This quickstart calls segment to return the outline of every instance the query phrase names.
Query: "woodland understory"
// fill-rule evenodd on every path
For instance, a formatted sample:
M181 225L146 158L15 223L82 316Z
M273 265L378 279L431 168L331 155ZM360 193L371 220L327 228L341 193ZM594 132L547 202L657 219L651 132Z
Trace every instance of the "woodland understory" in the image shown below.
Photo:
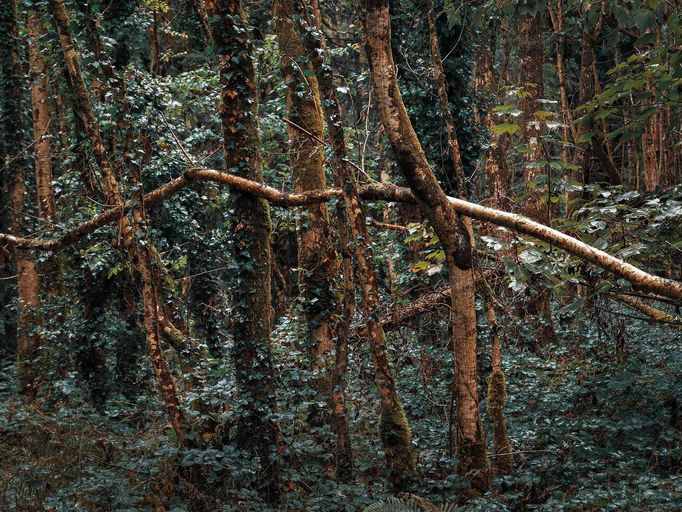
M0 0L0 510L156 512L265 511L682 511L682 5L676 0L269 0Z

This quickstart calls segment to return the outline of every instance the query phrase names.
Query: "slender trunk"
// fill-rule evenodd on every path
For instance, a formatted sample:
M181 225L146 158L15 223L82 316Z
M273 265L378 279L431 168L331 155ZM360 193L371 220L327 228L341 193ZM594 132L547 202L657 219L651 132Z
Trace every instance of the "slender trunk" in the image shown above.
M233 230L235 238L233 256L238 269L232 296L234 314L233 329L234 344L233 353L236 369L236 381L243 398L244 410L241 415L237 436L240 444L249 448L260 459L264 478L257 483L266 500L272 503L279 501L279 463L280 439L279 426L274 418L276 407L274 364L271 349L271 332L273 313L271 303L271 222L268 202L254 195L243 192L234 192L231 197ZM263 181L258 120L258 93L253 61L253 49L250 43L243 10L239 0L205 0L204 5L209 18L219 60L221 84L221 114L225 167L228 172L259 182Z
M327 189L324 170L323 123L319 89L311 62L305 58L307 52L294 17L305 16L305 3L299 0L276 0L273 5L273 15L280 53L283 78L287 85L286 103L289 123L290 159L293 182L295 193ZM331 320L336 308L335 285L334 281L338 267L328 210L326 203L319 203L300 210L297 225L299 286L309 337L308 348L316 391L321 399L328 400L331 395L331 377L333 341L331 331ZM320 411L313 411L312 422L320 422L324 414Z
M343 131L343 120L334 85L331 68L322 60L323 48L316 46L313 38L309 51L323 94L328 132L334 155L332 162L336 184L342 188L345 212L347 217L344 221L350 226L350 242L356 258L356 278L360 285L362 297L362 311L366 324L366 332L372 354L375 371L375 383L380 396L381 418L381 438L390 474L390 480L396 492L405 489L409 484L415 470L415 461L411 444L411 431L396 388L387 354L386 337L379 321L379 293L376 275L372 262L372 254L369 235L366 224L366 215L360 202L355 176L350 166ZM347 309L354 296L352 282L347 282L345 293Z
M659 187L661 174L660 171L658 153L659 127L659 119L660 113L658 112L652 115L645 121L642 136L642 144L644 183L645 191L649 192L654 191ZM651 99L652 103L656 101L653 85L653 81L650 77L647 84L647 88L651 95Z
M343 206L337 207L337 229L339 233L339 251L342 257L341 267L343 276L343 309L340 320L336 322L336 357L332 377L332 403L336 441L335 453L337 478L343 482L348 482L352 479L353 467L352 444L349 431L345 392L345 383L348 360L348 337L349 329L355 313L355 276L353 260L355 254L361 253L358 258L364 263L366 259L363 245L358 250L356 236L350 216L349 200L344 200ZM321 29L322 18L318 0L312 0L312 6L314 21L313 25L319 35L319 39L310 36L310 31L304 39L324 101L324 112L328 134L333 150L332 166L335 186L342 188L346 181L351 188L350 192L357 191L349 165L343 130L343 120L337 99L330 67L322 60L326 54L326 45Z
M23 231L23 223L26 211L25 199L26 193L25 179L28 169L28 163L23 154L25 149L23 108L22 102L24 78L21 67L21 45L18 33L15 0L6 0L0 7L0 65L2 72L2 79L0 89L3 106L3 162L8 162L5 171L10 175L9 202L9 226L12 231L18 234ZM39 276L35 259L31 251L16 248L13 255L17 278L18 303L17 332L17 371L21 393L33 397L36 392L35 382L38 372L33 359L37 356L40 340L39 336L32 331L36 328L35 315L40 302Z
M39 12L34 12L29 16L28 23L29 43L28 48L31 79L31 100L33 116L34 150L35 169L39 214L42 219L49 221L54 220L55 208L52 185L52 156L50 126L51 121L50 114L45 63L40 50L40 40L44 37L43 19Z
M475 301L475 280L473 266L461 267L453 257L449 264L451 289L457 291L458 299L457 308L453 302L452 325L458 339L454 340L455 380L457 403L457 418L458 444L463 439L470 439L480 435L485 445L485 435L481 430L478 403L471 400L463 400L477 388L477 351L476 342L477 332L476 327L477 323ZM426 0L427 15L429 30L431 53L434 64L437 89L441 111L446 125L448 141L452 155L459 198L466 200L468 196L463 166L453 118L449 105L445 75L443 69L435 17L431 0ZM460 243L468 253L467 257L472 261L472 255L475 245L471 219L458 215L457 220L461 238Z
M137 240L135 230L141 223L141 214L139 210L133 215L134 223L127 217L122 217L120 221L120 237L126 252L143 280L143 290L142 297L144 306L146 339L156 378L161 391L170 420L176 432L179 444L185 444L185 426L174 379L165 359L159 343L157 295L154 280L153 262L150 256L151 249L141 245ZM69 29L69 18L63 0L49 0L49 6L66 62L70 86L74 96L73 106L85 129L92 151L101 173L103 182L101 187L106 195L108 203L118 207L122 206L125 202L108 157L84 80L76 47Z
M363 20L367 39L366 49L370 64L371 75L377 98L377 107L400 169L410 186L420 207L433 226L446 254L452 291L452 322L455 350L455 380L457 384L457 430L460 471L467 475L474 487L483 490L490 487L489 466L480 416L477 383L476 358L476 319L474 306L474 284L471 270L472 264L471 246L465 243L467 235L458 217L432 171L410 121L402 99L394 66L390 41L390 21L388 0L364 0L363 5Z
M559 85L561 113L564 126L562 132L563 143L561 153L563 162L567 164L571 161L571 154L569 150L569 144L577 142L577 135L575 127L573 123L573 117L568 96L567 87L565 56L565 52L566 38L564 26L565 21L564 17L563 0L556 0L556 13L551 1L548 6L550 17L556 36L555 51L556 49L556 66ZM570 217L574 209L573 205L576 195L574 192L565 191L565 200L566 216ZM571 171L569 175L564 177L575 180L575 171Z
M499 332L499 326L496 315L491 290L485 285L483 285L486 316L491 342L491 353L492 371L488 381L487 398L488 411L493 420L493 445L495 456L495 467L499 473L505 474L511 471L513 464L513 456L510 441L508 436L504 412L506 401L506 378L501 363L501 350Z
M544 88L542 43L543 13L541 12L533 16L528 14L523 16L520 25L520 77L527 86L527 94L520 102L524 136L530 148L529 161L537 161L546 159L541 139L544 133L540 120L535 118L535 112L542 109L538 102L542 97ZM551 218L551 201L546 196L549 192L549 178L546 191L534 184L535 180L546 172L543 166L528 166L524 170L524 180L527 197L524 206L524 214L533 219L548 226ZM536 317L536 343L543 345L556 341L556 337L551 316L551 291L540 284L537 291L532 292L527 303L528 312Z

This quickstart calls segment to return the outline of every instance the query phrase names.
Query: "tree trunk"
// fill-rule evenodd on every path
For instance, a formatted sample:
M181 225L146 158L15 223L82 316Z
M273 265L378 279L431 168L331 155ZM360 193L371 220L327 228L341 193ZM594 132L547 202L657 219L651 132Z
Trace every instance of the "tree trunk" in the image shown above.
M268 202L254 195L243 192L234 192L231 197L233 213L231 221L235 239L233 257L237 267L236 284L232 292L234 317L233 326L234 347L233 354L236 367L236 378L244 404L237 435L240 445L249 447L254 455L260 458L264 478L258 485L267 502L276 503L279 499L279 464L280 436L278 423L273 419L276 409L275 382L270 340L273 314L271 302L271 222ZM263 180L258 119L258 94L251 46L240 0L205 0L204 5L209 18L219 60L221 83L221 114L225 167L228 172L259 182Z
M306 57L307 53L295 17L305 16L305 2L298 0L275 0L273 7L274 26L278 41L283 78L287 85L286 99L288 118L289 151L294 192L321 190L327 189L324 169L323 122L319 88L312 64ZM335 247L332 237L329 214L326 203L317 203L300 210L297 225L299 287L309 338L307 345L316 390L319 397L326 401L331 395L331 376L333 345L331 330L331 320L336 311L335 278L338 268ZM323 411L311 411L313 422L319 423L324 415Z
M326 55L326 44L321 29L322 19L318 0L312 0L312 6L314 21L313 26L319 35L319 39L312 37L312 32L303 30L302 34L309 34L304 39L324 101L324 112L329 139L333 150L332 168L335 186L342 188L346 182L350 188L344 199L344 205L337 207L339 242L339 251L342 257L341 267L343 276L343 309L335 326L336 336L336 356L332 379L332 411L336 436L336 475L341 482L348 482L352 479L353 467L352 446L348 423L345 393L345 383L348 360L348 339L349 329L355 313L355 276L353 259L356 254L359 260L358 275L366 265L365 245L358 246L358 241L350 214L350 202L353 191L357 194L355 180L349 165L343 130L343 118L337 99L330 66L322 60Z
M493 445L495 456L495 466L500 473L505 474L510 473L513 465L513 457L504 414L504 409L506 401L506 378L501 363L501 350L499 334L499 326L495 312L492 294L485 284L483 285L486 316L491 340L491 353L492 371L488 381L487 400L488 411L493 420Z
M489 467L479 409L476 355L476 321L471 246L461 241L467 239L461 223L431 169L407 114L397 80L390 41L390 22L388 0L364 0L363 20L367 39L366 48L370 64L371 74L377 97L377 107L400 169L410 186L420 207L428 218L441 242L446 255L452 291L452 322L455 350L455 374L458 424L457 431L460 471L468 476L474 487L485 491L490 486Z
M135 225L143 225L142 213L136 209L133 215L134 223L127 217L120 217L120 234L122 243L131 261L143 280L143 290L142 297L144 306L146 339L149 353L170 420L176 432L179 444L185 444L185 428L183 415L180 408L175 382L159 344L158 309L151 249L141 245L136 239ZM50 0L49 5L67 66L69 82L73 95L73 106L82 123L90 143L91 149L102 175L103 182L102 187L108 203L121 208L125 203L106 151L84 80L76 47L69 28L69 18L63 0Z
M528 93L520 102L523 130L526 141L530 148L529 161L547 160L540 138L545 133L541 126L542 120L536 119L535 112L542 109L538 102L542 97L544 88L542 42L543 13L539 13L534 16L524 14L520 24L520 74ZM534 183L538 176L545 174L545 168L538 166L527 166L524 170L524 180L527 197L524 206L524 214L529 217L548 226L551 219L551 201L542 195L549 194L551 184L547 176L547 193ZM535 317L535 324L538 346L556 341L551 312L551 291L540 284L537 291L532 291L527 303L528 312Z
M356 258L356 276L361 288L363 317L367 323L366 332L372 354L375 371L375 382L380 396L381 418L381 438L394 491L398 492L407 488L414 473L415 461L411 444L411 430L396 389L387 354L386 337L379 320L379 293L376 275L372 262L372 252L366 222L366 214L360 202L355 176L350 166L343 131L343 121L333 81L332 70L322 59L323 48L315 44L315 38L311 38L309 51L324 97L325 115L334 158L332 162L336 185L341 186L345 211L350 228L350 244ZM355 298L351 283L347 283L345 292L347 308Z
M493 207L507 210L511 210L511 179L505 153L505 149L500 137L496 135L494 130L496 125L493 109L497 93L497 85L495 80L492 43L484 40L479 45L476 57L475 83L477 92L485 95L486 106L481 118L482 123L488 131L489 136L488 147L485 151L485 173L486 183Z
M26 192L25 180L28 164L25 158L24 120L22 102L24 79L21 67L21 45L18 34L15 0L6 0L0 7L0 64L2 71L0 86L3 110L3 162L7 162L5 170L10 177L9 202L9 219L10 229L16 233L21 233L26 212L25 198ZM36 328L35 315L40 303L39 276L35 259L30 250L14 249L14 261L17 278L18 300L17 335L17 371L21 394L32 396L36 394L35 380L38 373L37 366L33 361L38 354L40 339L38 335L32 332Z
M41 40L44 36L43 19L39 12L32 12L28 18L30 78L31 82L31 100L33 116L34 150L35 170L39 212L41 218L48 221L53 221L55 213L55 208L52 185L52 155L51 145L49 99L45 63L41 53Z

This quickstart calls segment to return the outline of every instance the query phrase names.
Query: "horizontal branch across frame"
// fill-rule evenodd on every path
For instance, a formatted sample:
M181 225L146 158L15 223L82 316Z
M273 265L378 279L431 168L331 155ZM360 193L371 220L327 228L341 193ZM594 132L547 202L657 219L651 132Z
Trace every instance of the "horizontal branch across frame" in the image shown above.
M635 288L655 293L682 303L682 282L653 275L564 233L518 214L502 211L460 199L448 197L458 214L480 221L488 222L546 242L629 281ZM274 206L287 207L304 206L342 196L342 189L336 188L300 193L286 193L264 184L221 171L201 168L190 168L183 175L144 195L144 205L151 208L196 181L216 182L235 190L256 195L268 201ZM122 207L109 209L57 238L51 239L30 238L0 233L0 242L18 247L54 251L65 247L101 227L119 219L135 206L135 202L129 201ZM376 182L360 187L360 196L365 200L380 200L399 202L416 203L415 198L408 188Z

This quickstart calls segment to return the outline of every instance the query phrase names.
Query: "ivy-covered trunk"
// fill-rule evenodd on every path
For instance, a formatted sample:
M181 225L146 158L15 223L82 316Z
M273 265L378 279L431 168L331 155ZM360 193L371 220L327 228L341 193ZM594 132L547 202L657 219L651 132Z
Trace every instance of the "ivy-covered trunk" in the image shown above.
M16 0L6 0L0 7L0 67L2 74L0 85L2 108L3 147L1 160L9 177L8 204L1 207L8 209L10 229L19 235L23 230L24 217L28 214L25 203L27 192L24 179L27 175L28 163L25 157L24 117L22 102L25 82L22 70L22 51L18 34L16 6ZM31 251L23 249L15 249L13 256L16 275L18 300L17 333L17 372L21 394L30 396L35 394L35 380L38 372L34 360L38 353L40 338L33 330L37 327L33 317L40 303L39 276L35 258Z
M245 411L241 411L237 435L238 444L247 448L259 458L264 477L256 483L267 502L276 503L279 499L279 465L280 435L276 418L275 375L271 350L271 334L273 315L271 300L271 224L269 206L265 200L246 192L232 192L231 197L231 223L234 234L232 255L235 267L235 283L232 290L234 347L233 353L236 369L236 379ZM240 0L205 0L204 5L207 12L219 62L221 86L221 103L220 112L223 131L223 148L226 172L259 182L263 181L258 118L258 93L253 61L253 50Z
M344 204L337 207L338 252L341 256L341 270L343 278L342 300L338 307L339 313L334 324L336 353L331 381L332 389L331 397L333 420L336 436L335 457L337 478L343 482L348 482L352 479L353 469L353 458L346 403L346 379L348 360L348 335L351 323L355 314L355 278L354 257L358 258L358 275L365 257L363 246L358 248L355 230L353 230L348 201L344 195ZM314 20L311 26L305 25L301 27L301 34L314 69L323 101L322 102L328 137L334 154L331 163L334 185L342 189L347 182L350 188L347 193L357 193L349 163L343 130L343 119L337 98L330 67L324 60L327 54L326 42L321 30L322 18L320 6L318 0L312 0L311 5Z
M141 211L137 209L133 215L133 221L124 215L120 220L120 235L123 246L134 268L138 271L143 282L142 293L146 342L158 385L161 391L170 420L175 430L180 445L184 445L186 429L174 379L161 348L159 336L159 310L153 261L153 247L141 244L135 234L144 224ZM49 0L49 7L58 35L67 68L69 83L73 96L73 107L83 126L87 135L93 155L101 173L103 182L101 187L109 203L120 208L125 202L111 163L108 157L81 69L80 60L69 26L69 18L63 0Z
M461 472L467 475L474 487L484 490L490 487L489 466L479 409L476 355L476 318L471 246L465 243L467 238L462 224L431 169L411 123L403 102L394 66L390 41L390 21L388 0L364 0L362 16L367 39L366 48L370 64L371 76L376 92L378 109L399 168L410 186L420 207L429 220L440 240L446 255L452 294L452 314L453 342L455 346L455 381L457 404L457 446Z
M383 447L390 473L389 477L395 492L407 489L416 467L411 442L411 430L396 388L388 357L386 337L380 321L380 308L377 278L372 262L372 251L366 223L367 214L361 204L355 176L351 168L343 131L343 117L339 106L331 68L323 61L324 47L313 37L309 37L309 52L323 93L325 115L329 137L333 152L333 165L335 184L342 189L343 203L350 229L350 243L356 259L355 278L360 287L362 299L362 311L365 324L365 332L369 342L375 371L375 383L380 396L381 418L380 427ZM351 288L346 287L346 301L353 300ZM319 18L319 9L315 9Z

